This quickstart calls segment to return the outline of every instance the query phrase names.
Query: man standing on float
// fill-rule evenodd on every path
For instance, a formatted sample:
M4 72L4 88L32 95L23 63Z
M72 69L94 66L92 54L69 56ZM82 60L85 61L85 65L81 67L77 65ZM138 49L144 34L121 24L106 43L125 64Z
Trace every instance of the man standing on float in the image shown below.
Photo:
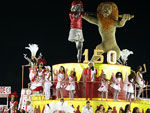
M84 81L86 81L86 100L88 100L88 96L90 96L90 100L92 100L93 96L93 90L95 78L97 74L97 71L94 67L94 62L89 62L88 65L88 67L84 69L83 73L84 77Z

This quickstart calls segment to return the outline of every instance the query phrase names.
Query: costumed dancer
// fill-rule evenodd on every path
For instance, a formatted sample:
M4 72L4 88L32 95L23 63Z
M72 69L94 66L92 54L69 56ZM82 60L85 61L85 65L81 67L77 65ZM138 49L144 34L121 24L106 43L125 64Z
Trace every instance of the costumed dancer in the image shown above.
M144 70L143 72L142 70L142 66L138 66L137 70L136 81L139 87L138 96L137 94L137 99L139 99L144 87L145 87L145 82L143 78L143 74L146 73L146 64L143 64Z
M109 106L107 112L105 113L113 113L113 109Z
M122 107L120 107L119 112L120 113L124 113L125 112ZM117 113L117 112L116 111L116 113Z
M50 91L51 85L52 87L51 78L51 74L50 70L51 72L51 67L49 66L45 66L45 68L46 72L44 73L45 77L44 87L45 97L46 100L49 100L51 95Z
M29 78L31 82L33 82L35 78L37 69L37 65L38 61L42 56L41 52L38 57L39 58L36 58L36 54L39 48L37 44L29 44L29 47L25 47L25 49L29 49L31 53L31 59L27 57L27 54L24 54L24 58L29 62L29 64L25 66L30 66L29 71Z
M74 0L72 3L71 10L70 14L69 14L71 22L70 24L71 30L70 28L69 36L68 40L72 42L75 42L76 46L78 52L77 57L78 62L81 62L82 55L82 51L84 39L82 31L82 17L84 14L83 8L83 4L82 1L78 0Z
M125 111L123 112L127 113L131 113L131 109L130 104L127 104L125 107Z
M106 74L102 73L104 72L102 71L100 78L101 83L99 88L98 91L101 92L101 100L103 100L103 96L105 92L106 95L106 101L108 98L108 80L106 78Z
M128 80L126 84L124 86L124 90L126 93L126 100L127 102L131 102L131 98L134 93L134 87L136 74L135 71L132 71L130 75L128 76Z
M44 75L45 71L43 68L44 64L46 64L46 60L44 59L39 59L38 62L38 66L39 68L37 70L37 75L34 81L34 82L31 83L31 85L30 89L33 91L35 91L41 93L43 92L44 79Z
M100 113L105 113L105 109L103 105L102 104L98 107L100 108L99 112L100 110Z
M10 110L10 113L14 113L14 105L18 103L16 100L18 97L17 93L15 92L17 91L11 93L11 95L10 93L8 97L11 98L10 102L10 106L8 110Z
M100 113L100 110L99 112L100 108L98 107L95 111L95 113Z
M26 108L25 112L30 113L34 113L33 110L33 108L31 104L31 100L29 99L27 99L26 102Z
M90 93L90 100L92 100L93 96L93 91L95 78L97 74L97 69L94 68L94 62L89 62L88 65L88 67L84 69L83 74L84 78L84 82L86 79L86 100L88 100L88 97Z
M90 106L90 101L87 101L86 104L86 106L83 106L82 111L82 113L93 113L93 109L91 105Z
M134 107L132 113L140 113L140 112L138 107Z
M121 72L117 72L115 77L113 74L112 77L112 82L114 82L110 85L113 89L114 87L114 96L113 94L114 98L113 96L114 100L114 101L118 101L118 96L121 89L120 87L121 81L123 83L122 73Z
M74 99L75 87L75 82L76 74L75 70L72 70L70 73L69 80L69 84L66 88L67 91L69 91L69 99L72 100Z
M57 80L56 91L56 98L58 101L59 95L59 91L61 95L61 99L63 99L63 88L62 90L64 83L63 83L65 79L65 73L66 75L65 68L62 66L60 66L59 72L56 73L53 71L54 76L57 76Z
M11 113L20 113L20 111L18 109L18 102L16 101L15 100L14 105L12 108L13 112Z

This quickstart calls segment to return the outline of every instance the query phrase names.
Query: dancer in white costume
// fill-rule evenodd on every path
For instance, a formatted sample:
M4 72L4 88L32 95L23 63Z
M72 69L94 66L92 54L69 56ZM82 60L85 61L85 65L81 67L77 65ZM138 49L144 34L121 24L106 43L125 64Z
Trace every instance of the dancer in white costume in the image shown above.
M36 54L39 48L37 44L29 44L29 47L25 47L25 49L29 49L31 53L31 59L27 57L27 54L24 54L24 58L29 62L29 64L24 66L30 66L29 71L30 86L30 87L32 90L33 91L39 91L43 89L42 86L41 82L38 81L40 81L38 75L37 69L37 65L40 60L42 56L41 52L40 55L39 54L38 58L36 58Z
M135 72L130 72L132 73L128 76L128 80L126 84L124 84L124 88L123 88L126 93L126 100L127 102L131 102L131 97L134 93L134 89L135 79L136 76Z
M27 54L24 54L24 58L29 62L29 64L24 66L30 66L29 71L29 78L31 82L33 82L35 78L36 74L36 72L38 60L42 58L42 54L40 53L38 57L36 59L36 54L39 48L37 44L29 44L29 47L25 47L25 49L29 49L31 53L31 59L27 57Z
M30 89L33 91L39 91L37 92L42 93L43 89L44 81L44 76L45 70L43 69L43 65L47 63L46 62L45 59L39 59L38 62L39 68L37 70L37 75L34 82L31 83L31 85Z
M54 76L57 76L57 80L56 91L56 98L58 101L59 93L59 91L61 95L61 99L63 99L63 90L62 90L64 83L65 75L66 71L65 73L65 68L62 66L60 66L59 73L56 73L53 71Z
M34 113L33 110L33 108L31 104L31 100L29 99L27 99L26 102L26 108L25 112L30 113Z
M101 92L101 100L103 100L103 96L105 92L106 96L106 101L108 98L108 80L106 78L106 74L102 73L104 72L102 70L101 77L100 82L101 80L100 87L98 89L99 92Z
M82 113L93 113L93 109L90 104L90 101L87 101L86 104L86 106L83 106L82 111Z
M146 64L143 64L144 70L143 72L142 70L142 66L138 66L137 70L136 81L139 87L138 96L137 94L137 98L138 100L142 92L144 87L145 87L145 82L143 78L143 75L142 74L146 73Z
M48 100L50 99L50 93L51 95L50 90L50 89L52 85L51 80L51 74L50 70L51 72L51 67L49 66L45 66L45 68L46 72L44 73L45 77L44 87L45 99Z
M111 75L113 76L113 83L110 85L113 89L114 87L114 96L113 94L114 98L113 96L114 100L114 101L118 101L118 96L121 89L120 87L121 81L123 84L122 73L121 72L118 72L117 71L116 76Z
M74 99L75 87L75 80L76 74L75 70L72 70L70 73L69 79L69 83L67 87L66 88L67 91L69 91L69 99L72 100Z

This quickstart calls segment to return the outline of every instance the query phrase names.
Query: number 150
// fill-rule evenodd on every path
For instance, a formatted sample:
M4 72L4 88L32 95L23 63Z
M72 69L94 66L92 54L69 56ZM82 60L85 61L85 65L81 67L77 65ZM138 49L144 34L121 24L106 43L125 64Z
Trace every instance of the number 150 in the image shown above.
M107 52L107 63L112 64L116 64L117 59L117 55L116 51L110 50L112 51ZM95 57L99 58L97 60L93 60L94 63L103 63L104 61L104 56L102 54L105 52L102 50L96 50L95 48L94 53L94 57ZM85 56L85 58L83 62L84 63L88 63L89 62L88 57L88 49L85 49L84 54L83 52L83 56Z

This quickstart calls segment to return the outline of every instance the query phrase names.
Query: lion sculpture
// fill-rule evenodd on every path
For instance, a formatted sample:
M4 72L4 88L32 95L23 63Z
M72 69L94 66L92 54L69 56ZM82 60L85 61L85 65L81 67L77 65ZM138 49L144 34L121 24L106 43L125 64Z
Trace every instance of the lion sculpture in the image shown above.
M116 51L117 55L117 59L121 58L120 57L120 49L117 44L115 36L116 28L123 27L127 21L131 19L135 17L134 16L129 14L118 15L118 8L116 4L112 2L103 2L98 6L97 11L97 17L92 16L87 13L82 17L84 19L89 22L89 23L94 24L98 26L99 32L101 36L102 40L101 44L100 44L96 46L96 50L104 50L104 53L106 53L111 50L112 50ZM91 59L92 61L97 60L100 58L98 57L93 55L92 59ZM119 22L118 17L122 18L121 19Z

